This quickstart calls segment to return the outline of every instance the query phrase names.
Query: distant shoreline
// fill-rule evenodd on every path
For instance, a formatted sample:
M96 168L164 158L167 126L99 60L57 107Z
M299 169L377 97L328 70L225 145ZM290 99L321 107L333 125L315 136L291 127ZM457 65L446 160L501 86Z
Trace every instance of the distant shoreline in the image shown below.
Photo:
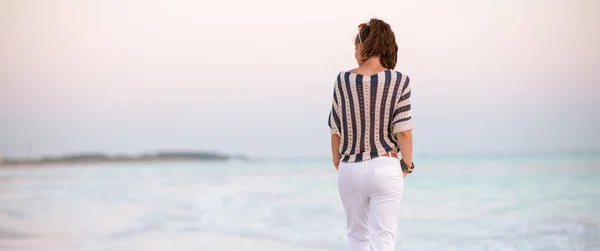
M113 155L101 154L72 154L55 157L23 158L0 158L0 168L29 167L54 166L69 166L86 164L135 163L160 163L183 162L227 162L231 161L242 162L264 162L291 161L295 162L300 161L330 161L330 157L276 158L254 157L250 158L242 155L231 155L207 152L159 152L155 154L143 154L131 155L117 154ZM553 152L523 153L505 153L465 154L430 155L424 154L418 154L414 157L422 161L452 161L468 159L470 161L488 161L492 159L503 161L512 161L517 160L521 161L533 158L536 159L544 159L548 161L555 161L569 159L593 158L600 159L600 151L592 150L594 151L575 151Z
M67 166L87 165L108 164L123 164L146 163L192 163L225 162L230 160L204 160L182 159L157 159L155 160L138 160L122 161L118 160L112 161L68 161L60 162L56 161L50 162L41 162L43 161L35 162L20 163L6 162L0 163L0 168L38 167Z
M17 159L12 159L8 158L0 161L0 167L7 167L60 165L91 164L114 163L139 163L162 162L197 162L250 161L248 157L239 155L235 156L216 153L202 152L161 152L154 154L145 154L132 156L130 155L110 155L93 153L79 154L73 154L56 157L27 158Z

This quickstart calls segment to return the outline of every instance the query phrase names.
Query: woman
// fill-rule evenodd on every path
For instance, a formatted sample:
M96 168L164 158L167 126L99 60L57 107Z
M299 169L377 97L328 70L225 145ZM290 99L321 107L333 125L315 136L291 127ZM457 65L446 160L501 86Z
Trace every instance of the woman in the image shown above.
M338 189L347 219L349 249L353 251L364 250L381 251L394 250L398 225L399 208L403 190L404 179L414 168L412 160L412 127L410 98L411 92L409 77L394 70L397 60L397 46L394 34L389 24L377 19L371 19L368 24L361 24L355 40L355 56L359 67L349 71L343 71L338 74L333 95L333 103L328 122L330 128L333 162L338 172ZM398 149L401 153L402 160L398 161Z

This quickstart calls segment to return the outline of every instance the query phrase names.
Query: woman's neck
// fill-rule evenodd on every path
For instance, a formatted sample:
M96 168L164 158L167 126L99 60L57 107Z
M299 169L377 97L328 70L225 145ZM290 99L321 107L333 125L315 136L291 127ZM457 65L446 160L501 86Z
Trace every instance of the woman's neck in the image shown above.
M383 67L380 62L380 58L375 56L368 59L361 64L360 65L356 70L362 72L364 72L360 74L371 74L387 70L387 68Z

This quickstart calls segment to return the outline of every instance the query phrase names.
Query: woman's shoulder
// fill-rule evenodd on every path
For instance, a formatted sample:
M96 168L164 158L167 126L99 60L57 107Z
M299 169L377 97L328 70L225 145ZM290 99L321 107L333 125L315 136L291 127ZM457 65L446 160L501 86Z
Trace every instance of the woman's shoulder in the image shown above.
M392 69L388 70L394 75L396 75L393 77L398 77L404 80L408 80L409 78L409 76L405 73L398 70Z
M406 81L410 81L410 79L408 75L407 74L397 70L394 70L394 71L397 75L401 77Z

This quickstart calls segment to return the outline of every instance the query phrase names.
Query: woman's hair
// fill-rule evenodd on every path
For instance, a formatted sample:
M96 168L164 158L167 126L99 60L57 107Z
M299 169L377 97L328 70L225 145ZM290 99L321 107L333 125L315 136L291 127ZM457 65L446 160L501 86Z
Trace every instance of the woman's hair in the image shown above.
M383 67L390 69L394 69L397 62L397 55L398 47L396 43L394 31L393 33L390 25L381 20L372 18L367 25L361 28L355 39L355 45L362 43L361 59L363 62L372 57L377 55L380 59L380 62Z

